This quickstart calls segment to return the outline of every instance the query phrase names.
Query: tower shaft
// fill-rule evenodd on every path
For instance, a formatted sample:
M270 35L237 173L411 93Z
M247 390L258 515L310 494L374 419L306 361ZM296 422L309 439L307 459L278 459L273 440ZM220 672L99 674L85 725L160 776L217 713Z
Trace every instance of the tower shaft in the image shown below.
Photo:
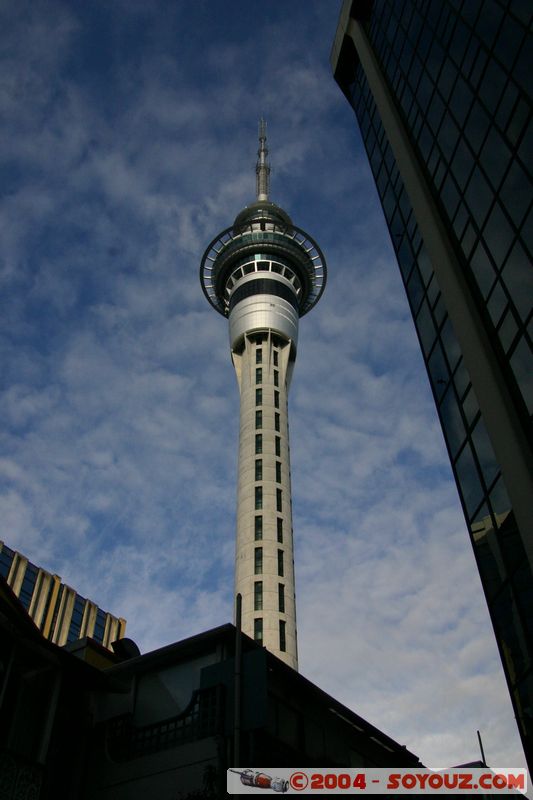
M287 402L291 371L291 343L273 330L246 333L239 352L232 353L240 391L240 419L235 576L235 593L242 596L242 629L296 669L297 665L297 651L290 467Z

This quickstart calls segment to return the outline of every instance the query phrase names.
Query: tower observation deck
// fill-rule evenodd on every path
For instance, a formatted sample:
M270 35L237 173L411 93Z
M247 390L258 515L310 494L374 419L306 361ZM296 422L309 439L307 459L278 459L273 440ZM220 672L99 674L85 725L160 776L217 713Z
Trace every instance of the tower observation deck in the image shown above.
M242 596L242 627L244 632L261 643L292 667L297 670L297 647L291 489L287 400L297 349L299 319L319 301L326 283L326 264L319 247L309 235L294 225L286 212L269 199L269 168L264 120L259 125L259 146L256 170L256 201L239 212L232 225L217 236L206 249L200 267L201 286L210 304L229 321L230 349L240 391L240 416L235 573L235 593Z

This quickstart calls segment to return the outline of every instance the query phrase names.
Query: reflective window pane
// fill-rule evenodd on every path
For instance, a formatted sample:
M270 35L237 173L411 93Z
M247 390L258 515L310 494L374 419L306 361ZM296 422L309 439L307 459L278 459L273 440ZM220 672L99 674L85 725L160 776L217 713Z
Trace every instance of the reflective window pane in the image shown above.
M455 467L461 489L461 492L468 516L472 517L483 498L483 489L477 467L468 441L456 462Z

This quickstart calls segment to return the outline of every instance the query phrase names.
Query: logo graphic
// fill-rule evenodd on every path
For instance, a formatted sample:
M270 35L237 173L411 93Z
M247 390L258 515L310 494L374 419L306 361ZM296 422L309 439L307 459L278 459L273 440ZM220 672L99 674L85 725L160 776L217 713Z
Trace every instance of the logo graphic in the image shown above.
M255 771L248 769L242 771L231 769L227 771L240 775L241 784L248 786L265 789L269 789L275 792L287 793L289 786L289 781L283 778L272 777L264 773Z

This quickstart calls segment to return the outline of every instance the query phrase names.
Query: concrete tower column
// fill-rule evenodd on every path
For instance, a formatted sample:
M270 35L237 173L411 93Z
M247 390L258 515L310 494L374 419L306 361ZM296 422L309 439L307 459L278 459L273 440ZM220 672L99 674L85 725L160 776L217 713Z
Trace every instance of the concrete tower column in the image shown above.
M242 594L242 627L296 669L297 661L295 594L292 530L292 516L287 401L291 370L291 343L272 330L246 334L241 352L233 354L240 390L240 419L235 580L235 594Z
M229 320L230 349L240 391L240 420L235 573L235 594L242 595L242 629L296 670L298 665L295 598L291 488L287 400L297 349L299 319L316 304L325 286L326 265L318 246L306 233L295 227L286 212L268 199L270 168L267 161L266 125L260 122L257 176L257 200L238 214L232 226L221 233L207 248L200 269L202 288L212 306Z

